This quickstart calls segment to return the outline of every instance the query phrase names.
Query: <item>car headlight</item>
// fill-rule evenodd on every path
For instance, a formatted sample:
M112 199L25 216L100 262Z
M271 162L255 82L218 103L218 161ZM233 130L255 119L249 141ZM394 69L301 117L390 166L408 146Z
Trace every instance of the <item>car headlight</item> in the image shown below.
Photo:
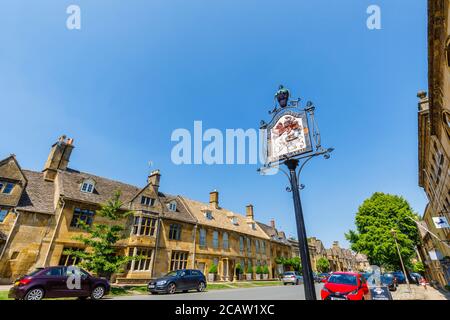
M159 281L158 280L157 285L163 285L167 283L167 281L165 280L161 280L163 281Z

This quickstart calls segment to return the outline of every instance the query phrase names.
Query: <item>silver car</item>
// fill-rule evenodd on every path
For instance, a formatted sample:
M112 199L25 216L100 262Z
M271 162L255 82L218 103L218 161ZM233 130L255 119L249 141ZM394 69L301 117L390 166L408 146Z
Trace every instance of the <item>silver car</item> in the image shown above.
M282 279L284 285L290 283L294 285L298 285L303 283L303 277L299 272L295 271L286 271L288 272L284 272Z

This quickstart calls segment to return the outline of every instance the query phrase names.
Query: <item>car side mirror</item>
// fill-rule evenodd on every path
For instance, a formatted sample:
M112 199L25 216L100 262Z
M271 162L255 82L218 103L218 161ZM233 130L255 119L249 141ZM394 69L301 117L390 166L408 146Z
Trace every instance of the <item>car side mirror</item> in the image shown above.
M327 281L326 277L325 279L324 277L321 281L322 283L326 283Z

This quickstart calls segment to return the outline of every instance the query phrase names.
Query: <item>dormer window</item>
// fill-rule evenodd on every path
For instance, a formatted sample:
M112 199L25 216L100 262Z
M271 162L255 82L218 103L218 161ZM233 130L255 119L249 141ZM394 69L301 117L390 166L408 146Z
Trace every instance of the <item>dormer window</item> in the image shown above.
M205 211L205 216L208 220L212 220L213 216L212 217L212 212L210 211Z
M254 223L250 223L249 226L252 230L256 230L256 224Z
M141 204L148 206L152 206L155 204L155 200L156 199L145 196L142 196L141 199Z
M92 193L94 190L94 186L95 184L93 180L89 179L86 180L85 179L81 185L81 191L87 193Z
M236 218L235 216L231 218L231 223L234 225L238 225L238 221L237 216Z
M170 211L175 212L177 208L177 205L175 201L171 201L168 205L169 212Z
M11 194L14 187L14 185L13 183L1 182L0 183L0 193L5 194Z

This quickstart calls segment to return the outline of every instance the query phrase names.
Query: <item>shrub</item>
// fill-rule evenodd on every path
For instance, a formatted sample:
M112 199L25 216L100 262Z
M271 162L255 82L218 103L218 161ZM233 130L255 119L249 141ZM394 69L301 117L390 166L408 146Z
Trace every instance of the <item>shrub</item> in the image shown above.
M247 268L246 273L249 274L253 273L253 270L251 266L249 265Z
M257 266L256 270L256 274L262 274L263 272L263 270L261 266Z
M265 265L263 269L263 274L269 274L269 269L267 265Z
M209 269L209 273L214 274L216 274L218 270L217 271L217 266L214 264L212 264Z

